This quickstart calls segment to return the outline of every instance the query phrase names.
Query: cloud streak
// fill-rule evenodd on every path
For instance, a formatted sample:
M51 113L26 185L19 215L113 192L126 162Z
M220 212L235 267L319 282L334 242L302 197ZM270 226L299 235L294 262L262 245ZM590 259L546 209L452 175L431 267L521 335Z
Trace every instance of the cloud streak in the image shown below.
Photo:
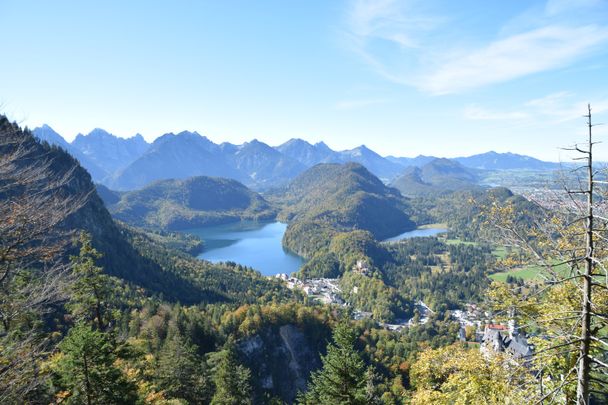
M495 41L482 48L469 51L446 60L430 74L422 76L419 87L433 94L445 94L462 92L464 90L507 81L532 74L566 66L608 40L608 29L596 26L587 26L575 28L556 26L550 26Z
M563 91L549 94L542 97L529 100L520 105L517 111L503 111L491 110L476 104L468 105L463 111L464 118L468 120L523 121L530 123L557 124L581 118L586 111L588 101L583 101L575 95L569 92ZM604 98L590 101L593 113L598 114L608 111L608 99Z
M500 27L496 27L496 37L473 44L451 32L448 19L423 7L422 2L412 0L400 2L392 0L372 1L358 0L353 3L348 16L348 37L351 48L379 74L394 82L414 87L426 93L437 95L460 93L476 88L505 82L537 73L565 67L599 50L608 42L608 26L604 23L592 23L592 19L582 19L577 23L568 19L568 3L561 0L550 0L534 26L504 35ZM585 0L583 9L591 11L597 4L592 0ZM451 48L450 43L459 43L459 49Z

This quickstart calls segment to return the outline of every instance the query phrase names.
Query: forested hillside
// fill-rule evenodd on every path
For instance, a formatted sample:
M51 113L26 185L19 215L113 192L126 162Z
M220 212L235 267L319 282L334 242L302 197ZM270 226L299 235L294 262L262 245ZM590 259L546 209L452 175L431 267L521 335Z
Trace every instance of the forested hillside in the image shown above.
M480 188L477 184L478 176L473 170L467 168L455 161L447 159L435 159L419 167L409 167L403 174L392 181L391 186L395 187L405 196L435 196L444 193L448 193L453 191Z
M161 180L140 190L122 193L119 198L110 202L111 196L106 192L108 196L107 203L110 211L115 218L137 226L174 230L245 220L266 220L275 218L276 212L261 196L234 180L201 176L189 178L184 180Z
M359 164L348 163L346 164L320 164L315 166L296 178L278 198L283 207L281 216L290 222L284 238L285 246L303 256L310 258L322 248L327 248L332 235L338 232L361 230L369 231L375 237L379 239L385 238L416 227L407 214L408 202L395 190L385 186L380 180Z

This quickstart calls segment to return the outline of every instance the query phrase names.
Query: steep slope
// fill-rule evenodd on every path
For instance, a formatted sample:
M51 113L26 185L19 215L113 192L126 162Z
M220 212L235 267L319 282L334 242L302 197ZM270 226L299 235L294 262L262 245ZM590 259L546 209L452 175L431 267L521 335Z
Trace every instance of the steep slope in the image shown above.
M250 177L246 183L258 185L258 187L275 186L279 185L288 181L306 169L306 167L299 162L284 155L268 145L255 139L253 141L244 143L226 157L242 175Z
M342 162L355 162L364 166L376 176L386 181L390 180L402 172L403 168L401 165L391 162L365 146L366 145L362 145L353 149L340 152L340 158Z
M385 180L389 180L393 178L403 170L402 164L385 158L363 145L353 149L338 152L331 149L324 143L320 142L314 145L300 139L292 139L275 148L282 153L296 160L308 168L320 163L342 163L353 162L358 163L364 166L376 176Z
M506 170L517 169L540 170L555 170L560 168L559 163L547 162L528 156L511 153L499 153L492 151L486 153L452 159L467 167L479 169L492 170Z
M340 155L321 142L313 145L301 139L290 139L290 140L274 148L283 154L301 163L307 167L311 167L319 163L340 162Z
M4 116L0 116L0 155L7 156L14 153L17 157L15 164L27 171L28 167L48 167L43 183L57 182L51 189L60 200L56 205L61 208L63 202L71 200L83 201L76 210L62 220L58 226L69 232L85 231L91 235L93 244L103 255L99 263L110 274L128 281L152 293L163 294L166 299L188 303L253 300L270 290L279 290L278 286L253 271L243 271L233 266L210 264L165 247L154 238L140 231L115 223L96 192L90 176L73 157L61 149L39 141L29 132L23 131L15 124L11 124ZM0 192L0 199L7 199L19 194L22 184L5 184ZM40 192L49 192L40 188Z
M371 232L376 238L384 238L411 229L415 226L406 213L408 208L407 201L401 197L397 190L387 187L364 167L355 163L345 164L319 164L300 175L291 183L281 198L284 205L282 215L290 221L284 239L284 245L305 257L310 257L322 246L327 246L333 234L355 230L363 230Z
M78 134L71 144L71 146L79 151L98 166L102 168L109 173L113 173L127 166L143 154L148 149L149 145L139 133L131 138L126 139L115 136L102 129L97 128L86 135Z
M142 256L128 243L122 230L117 227L96 192L90 176L78 163L74 158L61 149L53 148L41 143L37 142L31 134L19 130L8 122L5 117L0 117L0 131L4 135L14 130L12 136L16 137L28 153L21 157L19 163L25 166L32 164L41 164L46 161L50 163L48 177L49 182L69 176L69 180L60 186L55 192L66 198L84 199L85 202L81 204L77 210L62 221L61 227L68 230L83 230L91 234L94 244L99 251L103 253L102 263L107 272L154 290L164 285L173 285L176 291L184 291L190 287L170 274L164 274L158 265Z
M81 165L90 173L94 181L100 181L106 177L110 173L105 169L92 160L78 149L69 144L65 139L48 125L44 124L42 127L38 127L33 130L33 135L40 140L47 142L51 145L55 145L60 147L66 151L71 155L78 160Z
M194 177L183 180L165 180L159 181L139 190L124 193L119 200L110 206L111 213L118 219L137 226L174 230L235 221L242 219L272 219L276 213L262 197L235 180L206 177Z
M121 195L124 193L112 190L100 183L95 184L97 194L101 199L106 207L109 207L119 202L121 197Z
M48 142L49 144L59 146L65 150L70 152L71 145L59 134L52 128L49 125L45 124L43 126L35 128L32 132L34 136L41 140Z
M243 176L227 163L218 146L206 138L198 134L184 131L176 135L171 133L158 137L144 154L125 168L117 173L108 185L112 188L119 190L131 190L140 188L156 180L171 179L180 179L202 175L234 178L242 180Z
M471 170L466 168L457 162L443 158L438 158L420 167L410 167L399 177L394 180L390 185L396 188L405 196L410 196L427 195L466 189L476 188L477 175Z

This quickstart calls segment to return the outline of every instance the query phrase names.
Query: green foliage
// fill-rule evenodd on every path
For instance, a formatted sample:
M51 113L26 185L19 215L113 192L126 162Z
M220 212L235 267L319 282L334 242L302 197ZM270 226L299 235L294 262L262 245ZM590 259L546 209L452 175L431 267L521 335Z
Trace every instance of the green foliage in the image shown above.
M315 254L311 259L304 263L302 267L294 275L301 279L316 278L338 278L341 274L341 264L337 257L334 253L331 252L327 253Z
M103 273L103 269L96 265L96 260L100 259L102 256L92 245L90 236L83 232L79 238L80 250L78 256L71 256L72 273L75 277L75 281L72 286L72 292L70 299L69 307L76 320L83 320L94 323L99 330L103 331L112 318L109 307L109 302L111 294L109 280L109 276Z
M400 295L396 289L384 283L382 279L378 277L370 277L354 272L349 272L344 274L340 282L340 286L343 292L344 298L356 308L363 311L371 312L373 319L380 321L390 322L398 318L405 318L412 313L411 303L401 295Z
M99 331L93 330L87 325L79 324L71 328L67 336L59 345L60 353L53 358L51 368L56 386L61 390L58 395L65 398L65 403L72 404L133 404L137 398L135 385L127 380L122 371L115 366L117 356L113 341L109 336Z
M437 238L413 238L387 247L385 258L379 265L386 283L394 287L403 295L411 299L422 300L436 310L457 309L462 302L476 302L481 300L489 283L487 276L488 268L495 262L489 245L469 245L465 244L447 245Z
M513 204L518 214L518 220L523 226L528 226L532 223L532 219L540 210L539 206L520 196L514 194L506 188L498 187L487 190L472 190L455 192L438 198L427 199L417 203L420 209L428 211L433 218L447 223L449 227L448 237L453 238L459 238L465 241L488 239L487 228L483 226L485 218L484 213L485 208L495 202L502 204Z
M329 277L336 277L351 269L359 259L369 262L383 254L383 250L374 239L370 232L357 230L350 232L333 232L326 249L317 250L310 260L300 269L297 275L302 278Z
M273 219L276 214L273 208L259 195L235 180L202 176L179 180L164 180L156 182L140 190L131 191L122 194L120 200L109 207L115 217L133 225L143 227L176 230L232 222L245 219L254 220Z
M336 405L345 404L343 405L369 404L369 397L373 395L373 384L368 384L368 376L365 363L355 347L357 336L354 329L345 322L341 322L334 330L333 338L334 342L328 346L326 355L322 357L323 368L312 374L308 390L300 396L299 402L303 404Z
M218 354L219 359L215 370L215 378L214 378L216 390L211 402L212 405L245 405L252 404L252 397L250 381L250 370L237 362L233 347L229 344L225 349Z
M185 400L189 404L204 404L209 403L213 389L213 384L206 369L204 360L197 354L197 347L187 339L177 333L166 340L158 356L157 364L154 371L154 375L159 387L168 397Z
M384 238L398 234L415 226L406 213L408 206L407 202L397 191L386 186L362 166L354 163L342 164L319 164L308 170L293 181L283 195L278 198L284 208L281 216L291 221L282 241L286 247L306 258L310 258L321 249L329 247L329 243L336 232L346 232L359 229L370 231L375 238Z

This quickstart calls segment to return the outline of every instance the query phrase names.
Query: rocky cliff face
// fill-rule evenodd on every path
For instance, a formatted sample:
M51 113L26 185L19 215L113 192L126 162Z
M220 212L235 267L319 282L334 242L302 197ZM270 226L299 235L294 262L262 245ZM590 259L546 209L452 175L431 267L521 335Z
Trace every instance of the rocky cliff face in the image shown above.
M319 352L319 347L307 337L305 333L293 325L288 324L279 327L269 328L260 333L240 342L238 347L246 365L250 368L257 387L258 394L269 392L272 396L277 396L288 403L293 403L298 392L304 390L311 372L321 367Z

